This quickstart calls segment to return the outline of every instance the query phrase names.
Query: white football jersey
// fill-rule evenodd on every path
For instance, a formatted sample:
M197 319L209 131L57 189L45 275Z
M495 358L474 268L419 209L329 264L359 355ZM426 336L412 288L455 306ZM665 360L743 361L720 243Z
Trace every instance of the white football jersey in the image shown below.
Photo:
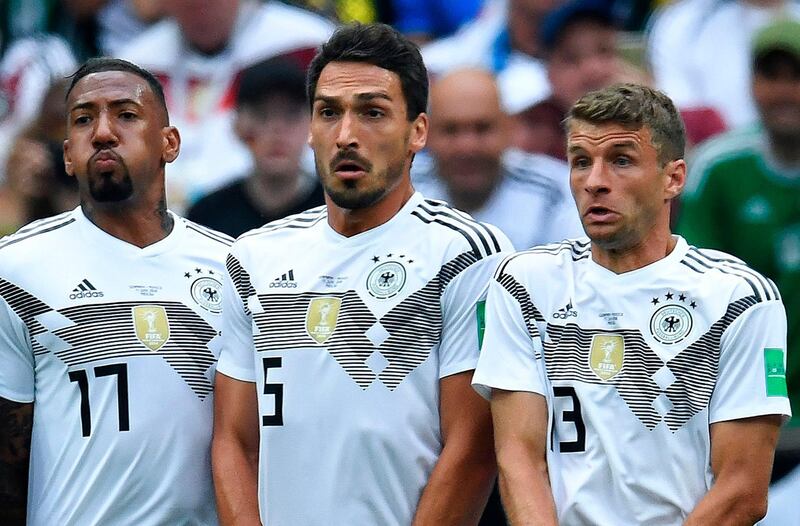
M214 525L217 521L210 467L213 391L225 256L233 240L174 215L174 230L163 240L141 249L99 230L79 209L33 223L0 241L0 397L34 404L28 508L28 525Z
M439 380L444 377L476 368L482 312L479 306L501 251L511 247L500 231L478 222L438 201L427 201L418 193L387 223L351 237L343 237L329 226L325 207L316 208L244 234L235 243L227 263L229 272L225 287L223 345L218 370L229 377L256 383L261 425L259 476L259 502L262 523L284 525L359 524L410 525L420 496L442 448L439 413Z
M585 238L536 248L507 258L500 264L488 291L485 343L473 383L487 397L491 388L541 393L546 397L550 411L548 458L552 488L561 525L680 525L714 482L710 464L710 424L766 414L790 415L785 381L786 317L776 286L729 254L689 246L681 237L669 256L645 267L619 275L592 261L589 241Z

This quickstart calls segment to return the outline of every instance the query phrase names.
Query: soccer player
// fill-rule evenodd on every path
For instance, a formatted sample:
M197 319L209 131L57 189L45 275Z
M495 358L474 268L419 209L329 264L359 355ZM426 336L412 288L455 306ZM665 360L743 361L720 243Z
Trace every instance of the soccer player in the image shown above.
M161 87L151 74L127 62L114 59L92 59L83 64L72 78L67 97L68 122L64 153L66 171L78 180L81 204L75 210L30 224L0 242L0 466L3 492L0 524L24 524L26 488L28 525L112 525L217 524L210 467L212 396L221 303L221 279L230 239L173 215L165 205L165 165L178 157L180 134L169 123ZM25 480L30 456L30 484Z
M317 171L326 193L326 205L246 233L237 240L228 259L222 352L218 369L213 450L214 477L221 520L227 524L259 524L285 524L444 525L477 523L495 475L489 407L469 386L477 362L482 299L500 251L511 247L501 233L440 202L426 200L411 187L409 172L413 156L424 147L427 134L427 73L416 46L387 25L345 25L323 46L310 67L308 89L312 112L309 141L315 153Z
M476 387L491 397L501 489L512 524L712 525L752 524L764 515L773 456L781 419L790 413L785 384L786 318L775 284L726 253L692 247L669 231L669 205L685 186L684 138L683 125L671 101L660 92L628 83L589 93L572 106L567 122L570 183L588 238L542 246L508 257L499 265L489 290L484 346L474 380Z

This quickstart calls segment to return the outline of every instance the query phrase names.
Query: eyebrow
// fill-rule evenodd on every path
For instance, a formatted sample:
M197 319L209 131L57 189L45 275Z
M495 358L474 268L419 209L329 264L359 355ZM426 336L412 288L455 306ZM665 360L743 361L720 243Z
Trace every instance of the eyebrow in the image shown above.
M368 92L356 94L356 99L360 101L370 101L374 99L383 99L389 101L393 100L388 94L381 92ZM319 101L328 104L335 103L341 97L333 97L321 95L317 95L314 99L315 102Z
M138 107L144 107L141 103L136 100L129 98L123 98L121 99L116 99L110 102L108 106L117 107L132 104ZM89 101L75 104L70 108L70 112L83 109L90 109L96 107L97 103Z
M625 140L611 145L611 148L616 150L625 149L637 149L638 145L636 141L629 140ZM579 145L570 145L567 150L568 153L574 153L582 151L586 151L584 147Z

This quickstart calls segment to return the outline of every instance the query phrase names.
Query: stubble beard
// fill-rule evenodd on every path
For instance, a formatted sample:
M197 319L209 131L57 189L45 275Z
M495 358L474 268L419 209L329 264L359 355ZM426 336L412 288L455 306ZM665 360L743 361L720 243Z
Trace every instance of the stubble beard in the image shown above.
M368 208L378 203L394 188L402 178L404 167L404 160L390 163L386 170L379 174L368 173L366 178L359 180L350 180L342 181L342 187L334 187L331 183L335 177L330 170L327 176L322 176L325 172L325 165L315 158L316 168L325 192L337 207L351 210ZM377 186L365 189L359 188L363 180L371 176L377 181Z
M121 173L121 178L117 181L114 180L114 174L99 173L89 168L88 172L89 176L88 179L89 193L93 200L102 203L107 203L120 202L129 199L133 194L133 185L129 170L121 159L119 161L119 169Z

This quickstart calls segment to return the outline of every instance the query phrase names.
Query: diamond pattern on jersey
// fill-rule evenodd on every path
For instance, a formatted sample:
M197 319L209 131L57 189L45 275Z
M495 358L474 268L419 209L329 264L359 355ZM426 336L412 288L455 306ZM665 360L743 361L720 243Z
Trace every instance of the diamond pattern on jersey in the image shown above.
M442 322L441 295L450 281L479 259L473 252L465 252L444 265L432 280L394 307L379 320L372 313L367 305L355 291L328 293L308 292L296 294L261 294L257 296L261 312L253 312L253 320L255 324L254 344L257 351L274 351L316 347L324 347L362 390L368 388L377 378L390 390L394 390L413 370L427 359L431 350L440 341ZM341 301L332 334L321 343L310 335L306 320L312 301L319 298L334 298ZM242 278L246 273L232 257L228 259L237 274L234 283L239 291L249 290L249 278ZM386 362L374 354L377 350ZM241 280L241 289L237 283L237 279Z
M613 385L636 417L649 429L653 429L661 420L661 416L652 405L662 391L652 377L665 364L646 343L640 332L634 329L607 330L595 329L584 329L573 323L564 325L548 324L547 329L548 338L543 344L548 377L552 380L565 380L604 385ZM590 368L590 353L593 336L612 334L622 335L624 341L624 365L619 373L607 381L599 379Z
M137 336L132 313L134 307L139 306L142 302L122 302L71 306L56 311L30 294L10 283L0 279L0 295L25 324L29 331L34 356L51 352L68 366L72 367L110 358L127 358L135 356L158 356L166 361L189 386L201 400L213 391L213 385L205 374L216 360L207 345L218 334L209 324L187 306L177 302L149 302L149 304L163 308L169 322L169 339L155 352L147 348Z
M665 421L671 430L677 430L708 405L714 389L718 370L720 343L722 335L732 322L748 309L760 301L756 296L752 295L740 299L728 305L725 315L711 326L709 330L666 364L675 377L675 381L665 390L674 407L666 414Z
M714 389L718 370L720 342L722 335L735 319L759 301L756 296L748 296L729 304L726 313L699 338L665 363L658 356L647 344L640 331L633 329L606 330L598 329L584 329L573 323L563 325L547 324L547 339L543 342L547 374L550 380L577 381L592 384L613 385L636 417L650 430L663 421L673 433L681 428L695 415L707 407ZM590 355L593 336L616 333L624 338L624 365L620 372L607 381L600 380L590 369Z

